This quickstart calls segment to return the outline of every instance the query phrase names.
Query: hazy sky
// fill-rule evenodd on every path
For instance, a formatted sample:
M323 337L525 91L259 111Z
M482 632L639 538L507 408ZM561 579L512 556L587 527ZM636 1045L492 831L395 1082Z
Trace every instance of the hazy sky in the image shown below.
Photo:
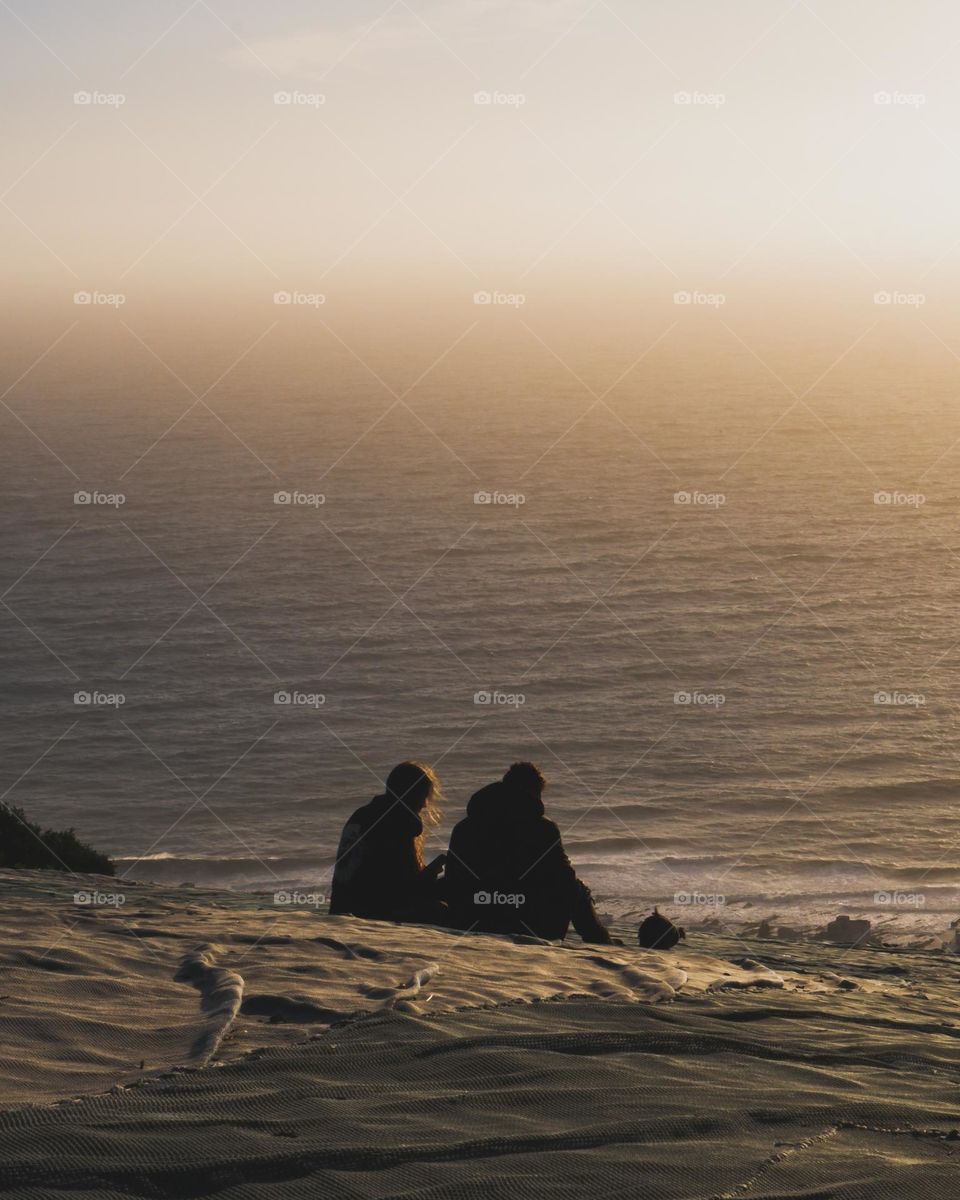
M143 303L219 298L226 304L258 303L283 288L363 297L385 291L464 296L483 288L551 295L605 281L609 292L668 299L678 288L735 293L760 288L949 291L957 277L960 186L960 11L948 4L810 0L652 3L621 0L363 0L320 3L241 0L5 0L0 7L0 77L6 108L0 223L1 269L19 307L44 306L81 288L122 293Z

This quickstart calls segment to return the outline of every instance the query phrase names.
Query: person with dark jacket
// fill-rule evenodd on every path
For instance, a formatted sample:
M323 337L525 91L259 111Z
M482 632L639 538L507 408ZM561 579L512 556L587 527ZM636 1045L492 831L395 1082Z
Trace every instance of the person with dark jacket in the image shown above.
M564 938L571 922L584 941L609 945L611 937L596 915L589 889L580 881L564 849L559 828L546 817L541 794L546 782L538 768L531 763L514 763L499 782L484 787L470 798L466 818L454 827L446 860L445 877L451 922L457 928L504 933L528 933L549 940Z
M343 828L333 873L329 910L332 915L350 915L377 920L446 923L445 906L441 903L439 877L444 855L425 868L422 851L424 821L436 824L439 783L431 767L407 760L393 769L387 779L384 792L353 813Z

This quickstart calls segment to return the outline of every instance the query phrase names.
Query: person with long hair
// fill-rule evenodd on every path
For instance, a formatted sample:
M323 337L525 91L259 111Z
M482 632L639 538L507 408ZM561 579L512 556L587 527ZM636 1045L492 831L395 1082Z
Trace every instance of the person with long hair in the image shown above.
M439 878L444 855L425 866L423 851L425 827L439 821L440 785L432 768L417 761L403 761L388 774L384 792L353 813L344 826L334 866L329 913L382 920L444 923L444 906L441 899Z

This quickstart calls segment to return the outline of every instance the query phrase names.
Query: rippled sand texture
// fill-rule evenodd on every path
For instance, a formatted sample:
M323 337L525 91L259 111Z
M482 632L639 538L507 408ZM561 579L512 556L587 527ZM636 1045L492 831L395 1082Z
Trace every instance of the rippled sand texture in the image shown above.
M960 965L947 955L710 938L665 956L631 947L558 946L276 910L254 897L139 886L120 908L77 908L76 887L108 889L111 881L3 871L0 933L3 979L0 1025L0 1186L14 1196L47 1197L53 1188L77 1196L579 1196L586 1193L659 1197L829 1195L852 1197L950 1195L956 1175L960 1028L953 1007Z

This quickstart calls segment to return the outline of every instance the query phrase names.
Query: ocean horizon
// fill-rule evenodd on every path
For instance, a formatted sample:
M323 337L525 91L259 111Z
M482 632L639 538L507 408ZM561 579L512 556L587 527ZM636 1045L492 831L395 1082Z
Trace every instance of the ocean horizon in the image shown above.
M134 878L259 890L293 885L326 888L343 820L376 792L393 763L411 756L436 764L445 794L442 825L428 832L427 856L441 852L470 795L519 758L537 761L549 779L546 801L573 859L605 911L619 916L658 902L687 919L741 924L772 916L809 929L845 910L906 930L947 933L960 908L960 822L957 817L951 586L959 552L946 380L906 406L872 391L861 370L839 368L815 413L797 404L736 340L713 354L711 379L684 358L685 339L662 338L599 407L592 402L630 363L621 344L607 362L504 352L527 333L508 317L472 329L423 355L431 370L402 406L350 357L324 372L301 327L264 338L221 389L217 418L185 397L134 339L112 344L97 378L97 420L89 421L93 384L48 369L20 399L25 420L58 427L57 461L23 431L5 445L6 614L4 756L11 782L43 753L10 797L44 826L72 826ZM375 363L397 391L417 375L413 352Z

